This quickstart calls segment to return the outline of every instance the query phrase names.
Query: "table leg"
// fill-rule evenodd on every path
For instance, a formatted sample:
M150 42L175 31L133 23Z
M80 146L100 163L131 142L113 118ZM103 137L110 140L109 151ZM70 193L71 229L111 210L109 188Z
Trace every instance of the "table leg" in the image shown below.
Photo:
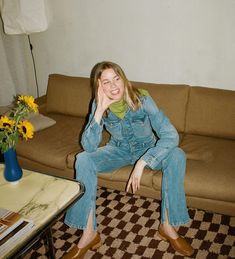
M45 232L46 242L48 247L48 251L49 257L51 259L55 259L55 252L53 240L52 234L51 227L48 227L46 231Z

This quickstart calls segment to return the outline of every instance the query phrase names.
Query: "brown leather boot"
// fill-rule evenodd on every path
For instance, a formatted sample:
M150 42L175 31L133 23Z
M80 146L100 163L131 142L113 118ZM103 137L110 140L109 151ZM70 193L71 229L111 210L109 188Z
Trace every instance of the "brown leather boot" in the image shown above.
M161 239L169 241L171 245L174 249L176 251L186 256L190 256L194 253L194 249L192 247L184 238L180 236L176 239L173 239L167 235L161 227L159 225L158 234Z
M89 249L94 250L98 249L102 244L101 239L99 234L97 233L94 239L88 244L85 247L81 248L74 246L66 255L61 258L64 259L78 259L83 258L86 253Z

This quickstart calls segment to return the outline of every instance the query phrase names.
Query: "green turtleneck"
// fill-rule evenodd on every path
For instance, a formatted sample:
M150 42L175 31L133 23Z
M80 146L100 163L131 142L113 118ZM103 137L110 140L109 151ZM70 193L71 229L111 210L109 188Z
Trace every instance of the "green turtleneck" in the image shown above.
M125 100L123 99L120 100L120 101L112 103L109 107L110 111L115 114L115 115L121 119L123 119L125 115L128 108L128 106Z
M118 118L123 119L127 111L128 107L128 106L125 100L123 99L120 100L120 101L113 103L109 106L110 111L115 114ZM149 94L147 90L143 89L138 89L142 97L143 96L149 96Z

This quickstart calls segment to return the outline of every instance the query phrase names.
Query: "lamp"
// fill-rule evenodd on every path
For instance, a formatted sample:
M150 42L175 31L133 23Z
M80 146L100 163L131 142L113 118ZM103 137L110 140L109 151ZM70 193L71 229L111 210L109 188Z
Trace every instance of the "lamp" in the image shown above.
M48 27L47 11L46 0L38 0L34 1L30 0L2 0L2 6L1 11L4 29L4 33L11 35L22 34L26 34L28 38L28 42L30 47L31 55L33 63L34 73L37 90L37 97L39 97L39 90L35 62L33 52L33 47L30 38L30 34L32 33L45 31Z

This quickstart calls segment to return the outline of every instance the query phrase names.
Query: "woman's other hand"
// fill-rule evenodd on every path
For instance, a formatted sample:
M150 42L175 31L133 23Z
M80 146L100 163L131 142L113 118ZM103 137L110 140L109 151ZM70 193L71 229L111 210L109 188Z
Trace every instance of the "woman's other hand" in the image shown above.
M147 163L143 160L138 160L134 168L128 181L128 182L126 190L128 192L131 186L134 194L140 187L140 181L145 167Z

